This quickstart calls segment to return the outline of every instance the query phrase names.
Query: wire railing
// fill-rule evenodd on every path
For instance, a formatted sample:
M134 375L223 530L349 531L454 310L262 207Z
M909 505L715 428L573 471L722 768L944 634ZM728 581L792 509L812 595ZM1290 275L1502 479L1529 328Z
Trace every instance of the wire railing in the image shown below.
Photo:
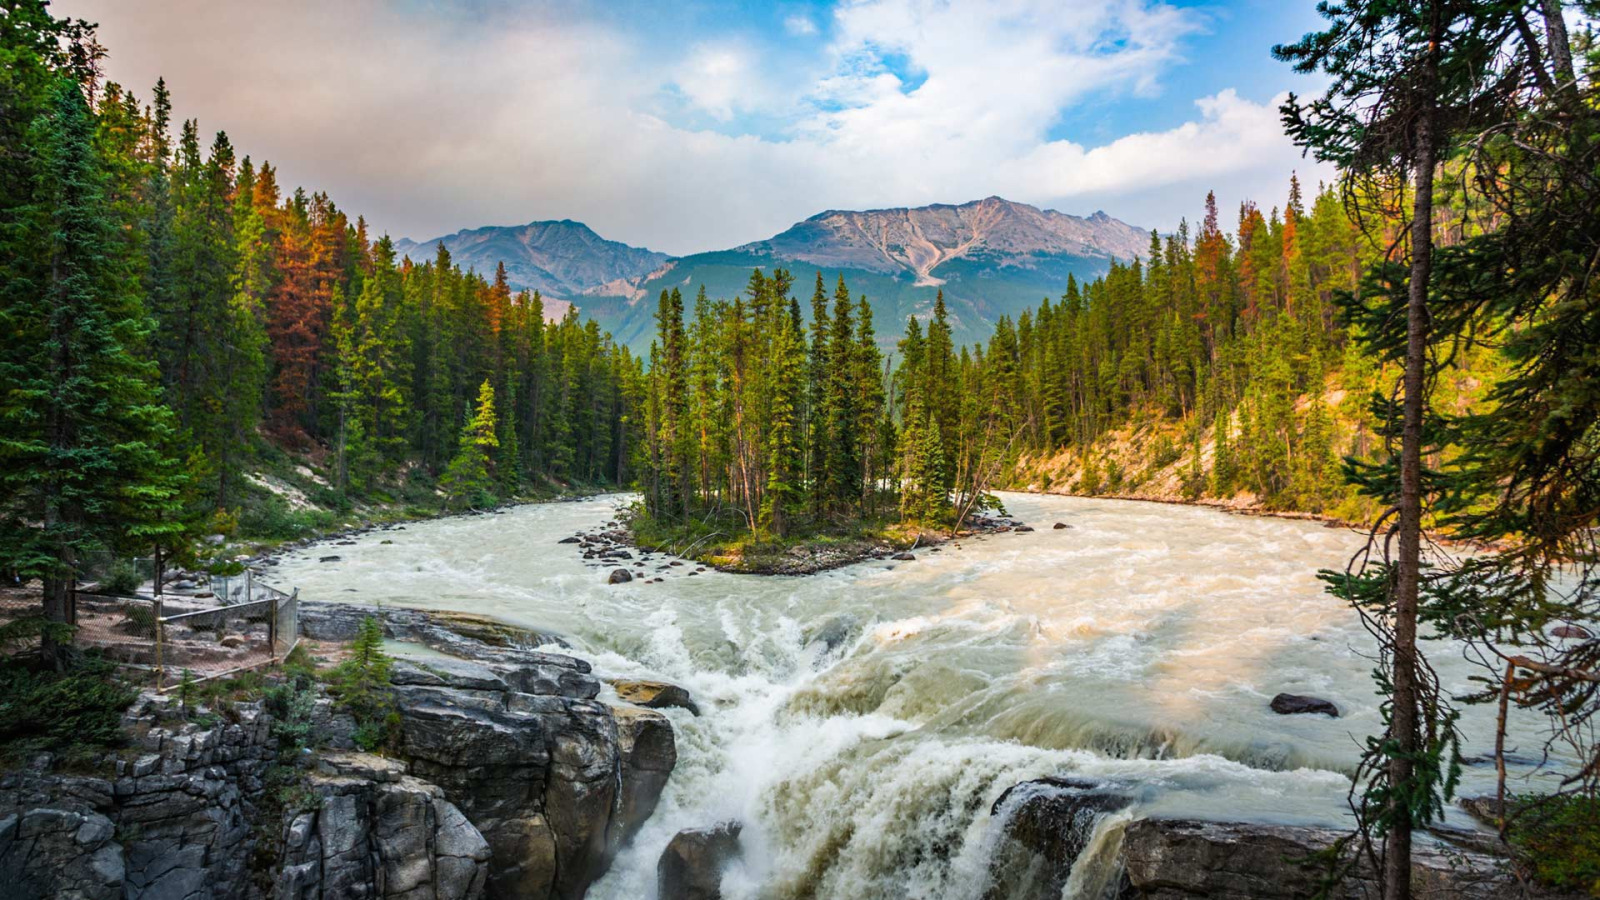
M81 648L95 651L123 668L145 673L156 690L165 690L185 680L199 682L270 664L287 656L298 643L298 590L287 592L259 583L248 570L244 575L214 579L205 596L171 594L152 596L105 593L96 588L74 590L69 598L68 619L75 626L74 643ZM44 616L43 600L40 591L16 588L0 591L0 622Z

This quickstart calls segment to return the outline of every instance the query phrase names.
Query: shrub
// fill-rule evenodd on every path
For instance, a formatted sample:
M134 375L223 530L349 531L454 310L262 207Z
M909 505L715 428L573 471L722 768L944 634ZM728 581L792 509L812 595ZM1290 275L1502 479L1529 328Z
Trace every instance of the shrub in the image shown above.
M116 677L113 666L95 656L84 655L64 672L38 671L14 659L0 665L0 745L10 755L33 752L108 747L120 744L124 738L121 723L122 714L138 695L136 690Z
M264 707L275 718L270 732L279 744L280 757L292 758L301 750L315 744L315 729L313 718L316 696L310 676L303 674L291 674L283 683L267 690L264 697Z
M1512 824L1510 838L1538 881L1554 888L1582 891L1600 898L1600 797L1567 795L1547 797L1519 797L1512 801L1513 808L1520 806L1526 810Z
M383 629L375 618L369 616L363 622L356 638L351 645L349 658L330 673L328 683L339 703L351 713L357 723L356 742L363 750L374 750L388 743L399 725L389 688L393 659L382 650Z
M101 586L108 594L134 594L144 581L135 565L130 560L117 560L111 567L107 575L102 581Z

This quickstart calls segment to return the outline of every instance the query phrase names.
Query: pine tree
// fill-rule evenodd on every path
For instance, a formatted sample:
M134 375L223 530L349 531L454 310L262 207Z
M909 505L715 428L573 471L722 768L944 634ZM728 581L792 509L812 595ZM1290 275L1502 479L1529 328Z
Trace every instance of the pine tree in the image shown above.
M825 409L827 443L828 504L832 509L858 509L861 496L860 442L855 369L849 362L856 353L854 328L850 293L841 275L835 288L833 313L828 336L829 369L826 373Z
M494 477L490 469L492 454L499 446L493 388L486 379L481 385L474 413L461 432L457 453L440 480L440 485L446 496L445 502L448 507L460 500L473 507L493 504Z
M104 548L150 545L173 534L180 474L165 450L173 437L171 415L160 403L154 365L137 357L147 339L147 319L134 281L126 277L130 261L117 255L116 224L105 195L105 177L93 145L94 120L78 86L58 78L26 137L35 161L27 194L7 183L3 196L27 200L4 211L6 275L0 295L0 318L10 333L0 350L0 557L1 564L25 576L43 578L46 616L54 622L67 622L69 590L86 554ZM47 653L57 649L47 638Z

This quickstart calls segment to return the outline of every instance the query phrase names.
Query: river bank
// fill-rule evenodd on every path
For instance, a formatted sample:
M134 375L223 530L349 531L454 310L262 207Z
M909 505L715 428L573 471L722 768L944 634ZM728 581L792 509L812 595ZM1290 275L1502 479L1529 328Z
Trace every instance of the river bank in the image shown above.
M968 526L958 531L927 530L901 524L894 515L864 522L847 532L798 535L783 539L756 539L743 532L731 536L701 528L662 528L628 514L603 525L599 530L572 535L584 552L602 556L618 546L675 556L727 574L807 576L867 561L911 562L918 551L933 551L948 543L959 549L961 539L1012 532L1027 533L1034 527L1009 515L986 513L970 516Z

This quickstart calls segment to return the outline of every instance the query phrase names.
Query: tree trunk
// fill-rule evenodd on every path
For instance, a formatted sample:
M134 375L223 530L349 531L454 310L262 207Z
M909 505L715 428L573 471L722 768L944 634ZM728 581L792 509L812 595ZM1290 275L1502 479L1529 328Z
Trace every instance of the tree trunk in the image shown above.
M1542 0L1541 4L1545 27L1548 53L1554 67L1557 80L1560 84L1564 85L1575 80L1575 74L1567 28L1563 17L1561 0Z
M1434 105L1431 84L1423 86L1423 105L1416 123L1415 193L1411 226L1411 262L1408 287L1406 357L1400 474L1401 480L1399 553L1394 602L1393 686L1391 735L1397 751L1389 763L1391 829L1385 850L1384 897L1388 900L1410 900L1412 826L1408 809L1398 795L1408 793L1415 774L1411 755L1417 751L1418 664L1416 646L1420 568L1422 496L1421 489L1426 346L1428 326L1427 302L1432 259L1432 191L1436 154L1433 131Z

